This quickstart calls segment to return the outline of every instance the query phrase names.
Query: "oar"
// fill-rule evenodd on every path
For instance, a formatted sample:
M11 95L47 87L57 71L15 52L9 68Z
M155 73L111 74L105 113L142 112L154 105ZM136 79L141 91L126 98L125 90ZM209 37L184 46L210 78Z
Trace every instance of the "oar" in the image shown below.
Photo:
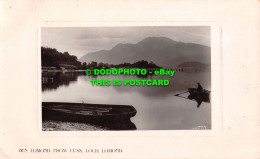
M190 91L185 91L187 92L178 93L180 94L176 94L173 96L180 96L178 95L183 94L188 92Z
M191 99L181 96L177 96L179 97L190 100L195 101L197 101L195 99Z

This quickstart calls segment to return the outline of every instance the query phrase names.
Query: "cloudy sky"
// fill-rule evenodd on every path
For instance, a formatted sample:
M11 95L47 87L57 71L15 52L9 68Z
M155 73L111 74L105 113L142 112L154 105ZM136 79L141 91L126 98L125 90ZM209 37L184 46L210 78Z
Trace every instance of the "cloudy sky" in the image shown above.
M87 53L95 51L104 50L109 50L119 43L136 43L148 37L167 37L172 39L172 40L184 42L195 43L210 46L210 27L202 26L197 26L193 27L189 26L172 26L162 27L158 26L156 27L45 27L41 29L41 46L56 48L59 52L63 52L67 51L70 54L75 55L79 58Z

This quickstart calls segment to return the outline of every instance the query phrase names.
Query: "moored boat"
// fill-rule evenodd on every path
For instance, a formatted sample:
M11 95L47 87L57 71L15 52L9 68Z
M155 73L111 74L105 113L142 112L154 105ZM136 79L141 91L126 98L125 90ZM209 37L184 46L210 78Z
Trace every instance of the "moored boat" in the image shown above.
M135 116L137 112L135 108L133 106L127 105L117 105L99 104L77 103L71 103L51 102L42 102L42 119L45 120L52 120L65 121L72 122L87 123L104 126L107 127L111 127L111 129L136 129L135 125L130 121L130 118Z

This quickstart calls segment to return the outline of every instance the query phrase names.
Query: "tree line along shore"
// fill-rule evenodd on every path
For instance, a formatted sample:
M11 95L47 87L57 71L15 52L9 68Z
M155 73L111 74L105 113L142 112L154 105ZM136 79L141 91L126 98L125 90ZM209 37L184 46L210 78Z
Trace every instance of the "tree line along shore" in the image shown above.
M161 67L150 61L150 62L144 60L138 61L134 63L127 63L127 62L120 64L112 64L104 63L100 62L100 63L93 61L89 63L83 62L83 63L79 61L77 57L66 52L63 53L58 51L54 48L45 47L41 47L41 56L42 70L73 70L100 69L121 68L150 68L157 69L161 68Z

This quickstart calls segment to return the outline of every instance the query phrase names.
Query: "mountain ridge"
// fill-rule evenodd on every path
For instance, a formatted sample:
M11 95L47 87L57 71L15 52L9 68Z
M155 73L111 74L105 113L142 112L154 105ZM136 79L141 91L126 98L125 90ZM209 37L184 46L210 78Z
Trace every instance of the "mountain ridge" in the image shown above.
M119 43L109 50L102 50L88 53L83 56L79 59L82 62L89 62L93 61L106 63L113 64L118 64L126 62L130 62L130 63L139 61L144 60L151 61L163 67L173 67L178 65L184 62L195 61L206 64L210 64L210 47L194 43L190 43L178 42L166 37L148 37L135 44L128 43L122 44L124 43Z

